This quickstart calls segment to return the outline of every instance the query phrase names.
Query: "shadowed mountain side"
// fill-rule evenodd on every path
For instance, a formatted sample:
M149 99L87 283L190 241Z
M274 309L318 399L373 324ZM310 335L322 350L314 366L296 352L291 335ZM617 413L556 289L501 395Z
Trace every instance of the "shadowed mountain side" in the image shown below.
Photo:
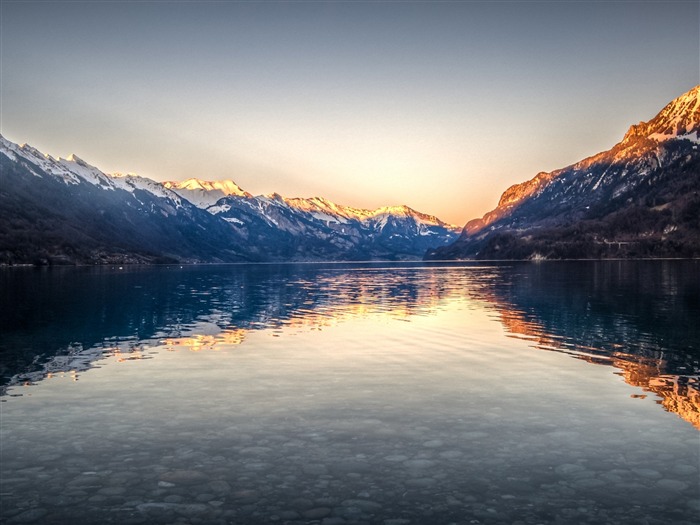
M515 185L504 192L496 208L482 217L468 222L458 240L450 246L427 251L427 259L522 259L688 257L700 257L700 153L698 149L700 126L700 85L670 103L651 121L632 126L621 142L609 150L557 171L539 174L529 181Z
M154 192L147 187L152 181L135 177L109 178L99 172L93 182L76 176L67 170L60 172L61 164L51 159L31 161L33 156L28 156L19 161L0 153L0 263L63 264L103 264L189 262L231 262L260 259L245 246L242 238L224 222L170 192Z

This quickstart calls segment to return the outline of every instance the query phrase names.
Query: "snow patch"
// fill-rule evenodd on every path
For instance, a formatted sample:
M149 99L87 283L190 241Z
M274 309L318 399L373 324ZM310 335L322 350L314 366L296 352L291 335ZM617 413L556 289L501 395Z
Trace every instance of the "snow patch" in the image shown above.
M222 204L224 205L216 205L208 207L207 210L210 213L215 215L229 211L231 208L231 206L227 204Z
M649 135L648 138L660 142L671 140L688 140L696 144L700 144L700 135L697 131L683 134L677 134L673 133L669 134L659 133L654 133Z

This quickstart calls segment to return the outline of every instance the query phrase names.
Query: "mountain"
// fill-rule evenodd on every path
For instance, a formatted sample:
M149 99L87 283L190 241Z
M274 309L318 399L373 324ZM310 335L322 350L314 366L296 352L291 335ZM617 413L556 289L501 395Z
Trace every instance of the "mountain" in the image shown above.
M193 178L186 181L161 183L134 175L108 175L74 155L56 159L28 145L18 145L0 136L0 264L93 264L323 260L418 259L427 249L452 242L459 233L455 227L404 206L384 208L372 211L343 207L322 199L285 199L277 195L254 197L231 181L203 181Z
M335 259L354 260L379 259L400 260L411 259L421 256L427 249L448 244L457 238L459 228L441 221L436 217L418 212L406 206L381 207L375 210L360 209L339 205L321 197L307 198L286 198L276 194L255 197L244 191L232 181L209 182L191 179L186 181L187 189L172 183L163 183L186 199L191 188L197 188L199 206L227 222L252 246L265 246L265 256L279 260L331 260ZM221 187L236 189L212 203L221 193Z
M230 180L216 181L203 181L195 178L191 178L184 181L167 181L163 183L164 187L172 190L198 207L203 208L213 205L221 198L230 195L251 197L251 195L243 190L234 182Z
M669 103L654 119L631 126L621 141L612 148L560 170L540 173L530 180L510 187L502 195L497 207L480 218L467 222L459 238L452 245L427 251L426 259L506 259L656 257L700 257L700 85Z
M0 136L0 263L9 264L29 263L40 264L73 263L89 264L112 263L195 262L225 262L255 260L241 238L226 224L154 181L136 176L109 176L74 155L64 159L55 159L27 145L19 146Z

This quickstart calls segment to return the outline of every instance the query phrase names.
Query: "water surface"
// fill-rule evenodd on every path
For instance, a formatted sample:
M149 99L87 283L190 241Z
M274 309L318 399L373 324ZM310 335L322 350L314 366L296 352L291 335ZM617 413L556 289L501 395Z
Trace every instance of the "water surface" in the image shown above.
M700 393L700 270L696 261L511 264L415 264L241 265L200 267L19 269L2 271L2 355L2 518L10 523L377 523L386 525L468 523L693 523L700 511Z

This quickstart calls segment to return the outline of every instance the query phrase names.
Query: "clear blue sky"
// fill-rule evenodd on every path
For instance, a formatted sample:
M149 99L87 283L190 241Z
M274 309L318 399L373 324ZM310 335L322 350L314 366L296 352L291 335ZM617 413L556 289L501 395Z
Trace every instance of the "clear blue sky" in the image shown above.
M275 191L287 196L324 196L342 204L365 208L402 203L460 225L494 207L501 192L510 185L570 164L615 144L631 124L652 118L667 102L700 83L700 12L698 1L554 2L175 2L163 1L41 2L1 0L1 133L11 141L28 143L57 157L74 153L107 172L134 172L159 180L230 178L255 195Z

